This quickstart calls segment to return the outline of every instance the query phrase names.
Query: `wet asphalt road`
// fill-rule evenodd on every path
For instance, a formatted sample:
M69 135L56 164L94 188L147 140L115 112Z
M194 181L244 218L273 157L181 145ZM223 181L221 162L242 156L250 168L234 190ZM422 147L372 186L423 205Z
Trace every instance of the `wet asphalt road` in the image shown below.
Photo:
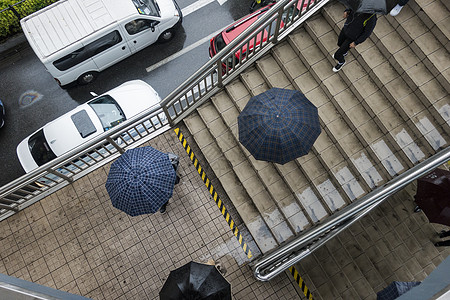
M207 37L248 13L251 0L228 0L221 5L217 0L185 16L182 26L172 41L164 44L154 44L100 73L96 81L86 86L75 86L65 90L60 88L38 59L23 36L16 36L0 46L0 98L4 102L6 109L5 126L0 129L0 187L25 174L18 160L16 153L16 147L23 139L44 125L92 98L90 91L99 94L111 89L128 80L140 79L148 83L155 88L163 99L172 91L209 60L208 51L209 41ZM147 73L147 68L165 60L180 51L198 42L197 47ZM182 9L196 2L195 0L176 0ZM8 44L14 44L13 48L6 49Z

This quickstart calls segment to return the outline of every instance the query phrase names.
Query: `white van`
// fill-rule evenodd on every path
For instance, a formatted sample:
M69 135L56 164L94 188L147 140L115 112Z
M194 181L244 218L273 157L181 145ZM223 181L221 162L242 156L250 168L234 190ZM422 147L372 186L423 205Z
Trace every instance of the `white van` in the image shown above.
M181 11L175 0L61 0L24 18L20 22L25 35L33 50L61 87L76 81L80 84L87 84L93 81L99 72L157 41L166 42L174 36L175 30L182 22L182 16Z

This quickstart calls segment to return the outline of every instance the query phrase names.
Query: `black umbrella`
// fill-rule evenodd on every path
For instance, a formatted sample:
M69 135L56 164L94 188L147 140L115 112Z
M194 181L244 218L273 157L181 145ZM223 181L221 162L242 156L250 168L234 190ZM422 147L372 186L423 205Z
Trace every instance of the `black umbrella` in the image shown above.
M385 15L389 13L393 7L397 4L397 0L338 0L342 3L347 7L351 9L357 13L372 13L383 14Z
M161 300L192 300L196 299L211 300L231 300L231 286L215 267L216 266L210 265L202 264L191 261L190 263L186 264L175 270L171 271L169 276L159 294Z
M401 295L407 292L412 288L420 284L420 282L408 282L394 281L384 289L381 291L377 293L377 300L393 300L397 298Z

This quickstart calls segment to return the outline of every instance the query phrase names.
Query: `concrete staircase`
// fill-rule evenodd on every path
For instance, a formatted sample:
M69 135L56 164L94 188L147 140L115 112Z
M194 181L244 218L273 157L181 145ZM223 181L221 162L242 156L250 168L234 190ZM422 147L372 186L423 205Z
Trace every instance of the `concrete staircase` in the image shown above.
M412 0L396 18L380 16L374 32L369 39L349 52L347 63L339 73L331 72L335 62L331 55L336 51L337 36L343 24L343 6L337 2L332 2L324 7L320 13L309 20L278 45L269 53L245 71L240 76L184 120L187 127L260 249L264 253L295 237L324 219L442 149L450 145L450 87L449 24L450 18L448 1L430 0ZM238 141L237 117L251 97L273 87L300 90L318 107L322 132L309 154L283 165L255 160Z

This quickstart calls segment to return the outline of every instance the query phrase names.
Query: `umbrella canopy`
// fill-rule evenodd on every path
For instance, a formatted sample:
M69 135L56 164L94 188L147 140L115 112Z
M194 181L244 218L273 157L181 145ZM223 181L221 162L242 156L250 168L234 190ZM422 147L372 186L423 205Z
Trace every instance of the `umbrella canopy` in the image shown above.
M151 147L141 147L128 150L117 159L111 166L105 186L111 199L113 206L132 216L150 213L154 213L172 197L176 176L174 168L169 158L168 154L161 152Z
M408 291L412 288L420 284L420 282L408 282L394 281L384 289L381 291L377 293L377 300L393 300L397 298Z
M384 14L384 15L388 14L393 7L397 4L397 0L338 0L342 3L348 8L352 9L357 13L371 13Z
M161 300L182 300L193 299L216 300L231 300L231 286L215 267L212 265L201 264L192 261L175 270L171 271L169 276L159 294Z
M276 88L271 89L251 98L243 110L238 117L239 140L256 159L283 164L303 155L306 155L321 132L317 108L299 91Z
M442 169L436 169L418 180L417 191L415 196L415 200L417 204L427 216L431 223L437 223L450 226L450 172Z

